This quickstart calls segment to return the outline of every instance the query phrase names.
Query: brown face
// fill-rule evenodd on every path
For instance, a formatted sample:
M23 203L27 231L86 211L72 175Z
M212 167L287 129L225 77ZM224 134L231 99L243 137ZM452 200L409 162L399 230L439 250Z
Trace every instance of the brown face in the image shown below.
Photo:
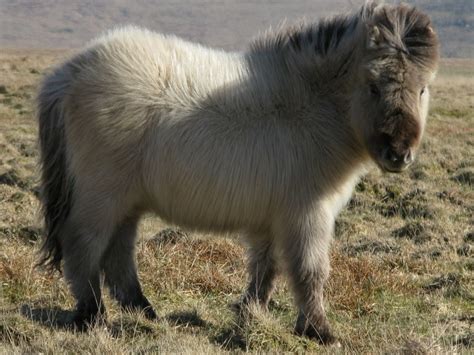
M424 129L429 95L427 86L428 82L427 75L422 75L405 62L402 67L395 61L385 60L369 68L364 68L362 86L355 95L357 100L353 104L352 120L356 130L366 146L367 150L372 158L382 170L389 172L401 172L413 163Z
M351 98L351 122L354 130L372 158L382 170L392 172L404 171L414 160L424 129L428 108L429 95L427 86L436 73L439 57L439 41L428 16L408 5L381 5L376 7L365 24L363 40L361 44L361 52L360 65Z

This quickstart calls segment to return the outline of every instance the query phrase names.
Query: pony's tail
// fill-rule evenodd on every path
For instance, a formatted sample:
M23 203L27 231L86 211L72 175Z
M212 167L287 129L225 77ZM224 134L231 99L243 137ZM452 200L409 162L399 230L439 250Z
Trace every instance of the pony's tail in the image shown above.
M67 156L67 145L65 133L64 111L63 107L64 97L70 81L66 68L58 70L46 79L40 91L37 101L38 109L40 158L41 176L41 190L42 210L44 218L44 240L40 251L41 257L37 266L44 266L51 270L60 270L62 257L61 234L65 222L70 212L73 198L72 194L74 181L68 169Z

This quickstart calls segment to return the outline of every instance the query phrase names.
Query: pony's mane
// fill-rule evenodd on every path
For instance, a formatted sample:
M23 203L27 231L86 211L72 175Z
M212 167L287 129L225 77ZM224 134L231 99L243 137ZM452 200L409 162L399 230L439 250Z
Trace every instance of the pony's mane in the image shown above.
M344 39L348 39L359 33L358 28L362 29L361 33L366 33L368 43L372 40L378 45L368 49L383 49L387 51L398 51L413 61L427 67L434 66L439 56L439 46L438 39L431 26L431 22L428 16L424 14L414 7L406 5L394 5L380 4L375 1L370 1L361 7L359 11L343 15L339 15L323 19L316 23L302 23L292 26L281 26L276 30L269 30L254 40L250 46L250 52L255 53L283 52L290 53L309 52L320 57L326 57L340 48ZM374 28L377 28L376 32L377 38L371 38ZM383 42L384 46L377 46Z
M304 21L292 26L281 25L275 30L270 29L257 38L251 43L250 48L251 52L255 53L264 52L279 52L283 51L298 52L304 51L309 49L316 54L323 55L327 54L330 50L338 47L343 37L354 30L359 20L358 16L350 15L341 15L324 19L317 23L308 23Z

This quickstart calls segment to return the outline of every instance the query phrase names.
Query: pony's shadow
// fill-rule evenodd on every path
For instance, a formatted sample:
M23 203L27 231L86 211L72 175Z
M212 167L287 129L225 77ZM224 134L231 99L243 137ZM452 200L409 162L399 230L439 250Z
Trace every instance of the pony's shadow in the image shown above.
M213 343L219 346L227 351L248 351L247 347L247 343L244 336L243 337L242 331L239 327L235 326L229 327L224 329L217 334L212 338Z
M74 315L74 310L64 310L58 307L42 307L34 308L29 305L25 304L20 307L20 312L24 317L45 327L57 329L72 329L71 325ZM165 317L165 318L171 325L186 328L192 327L207 328L213 327L212 325L204 320L196 311L184 311L180 312L174 312ZM114 322L109 325L112 329L124 324L122 319L120 322Z
M74 312L73 310L64 310L58 307L42 308L34 308L28 305L23 305L20 309L20 313L26 318L39 324L44 327L56 330L62 330L74 332L86 332L90 328L84 327L76 327L73 322ZM153 333L153 328L143 323L128 317L125 317L119 320L111 322L108 322L104 319L97 321L96 325L101 325L112 337L117 338L123 337L124 335L131 334L136 335L137 333L148 334Z
M213 325L207 322L200 316L196 310L192 311L185 311L175 312L170 314L166 316L166 320L171 324L175 326L178 326L186 328L190 327L209 328Z
M169 324L181 328L185 331L190 328L200 328L204 330L213 330L214 336L211 337L211 341L227 350L246 350L246 343L239 326L221 329L216 332L217 328L212 323L208 322L201 317L195 309L191 311L181 311L168 314L165 318ZM20 307L20 312L22 316L44 327L57 330L77 331L72 322L74 315L74 310L64 310L58 307L35 307L25 304ZM150 333L154 330L147 325L123 319L121 320L107 324L107 329L113 337L120 337L127 333Z
M239 327L237 326L220 329L211 323L206 321L200 316L196 310L190 311L182 311L169 314L166 318L168 322L173 325L184 329L191 328L201 328L208 331L210 333L214 333L214 335L210 337L211 342L229 351L242 350L246 350L247 345Z
M44 307L34 308L29 305L25 304L20 307L20 313L26 318L41 325L49 328L71 330L73 329L72 325L72 321L74 316L74 311L70 310L64 310L58 307Z

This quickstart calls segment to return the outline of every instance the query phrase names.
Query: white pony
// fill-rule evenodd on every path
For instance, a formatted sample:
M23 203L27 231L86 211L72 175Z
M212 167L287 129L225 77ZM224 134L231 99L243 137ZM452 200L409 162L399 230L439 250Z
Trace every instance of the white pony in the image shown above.
M277 271L275 257L281 254L299 309L296 332L327 344L334 342L323 307L323 286L329 272L328 251L335 218L350 197L354 186L368 162L375 161L382 170L400 172L412 162L424 129L428 99L427 85L434 76L438 60L438 40L426 15L411 7L369 3L355 13L271 32L253 42L245 53L228 53L137 28L129 27L110 32L58 68L44 80L38 99L45 234L42 263L58 267L63 259L65 276L77 301L73 324L82 327L103 312L99 279L102 272L112 294L123 307L141 309L150 319L157 316L141 290L134 260L134 247L138 221L144 212L153 211L164 220L188 229L211 232L241 232L250 245L250 283L241 303L256 302L266 307L271 296Z

